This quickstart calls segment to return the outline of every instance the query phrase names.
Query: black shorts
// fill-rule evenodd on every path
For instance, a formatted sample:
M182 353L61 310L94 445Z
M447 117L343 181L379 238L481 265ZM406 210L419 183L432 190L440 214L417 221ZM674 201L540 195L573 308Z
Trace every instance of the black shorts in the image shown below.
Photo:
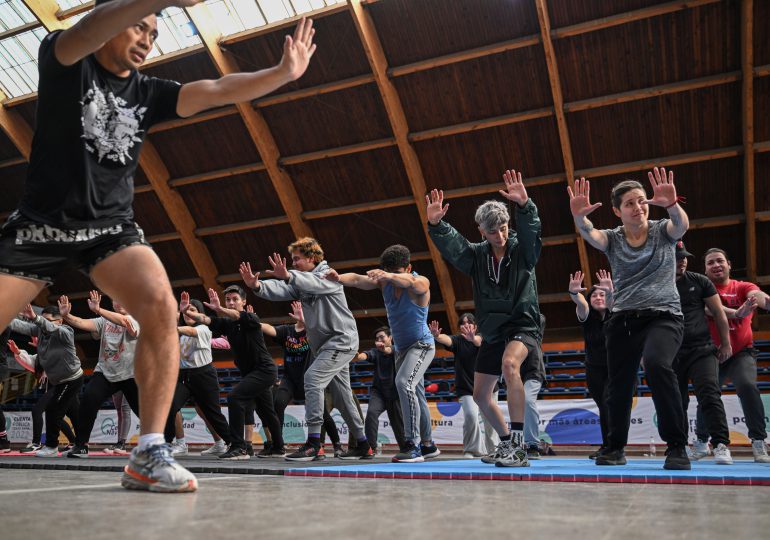
M499 376L502 374L502 360L504 351L508 343L512 341L518 341L524 344L527 348L529 355L537 352L539 348L538 340L530 334L524 333L514 333L505 339L494 343L482 342L477 355L475 371L484 374Z
M136 245L149 245L145 239L143 231L134 223L120 223L112 226L71 229L62 229L30 220L16 211L9 218L0 230L0 273L42 281L50 285L58 274L67 269L77 269L88 275L95 265L121 249Z

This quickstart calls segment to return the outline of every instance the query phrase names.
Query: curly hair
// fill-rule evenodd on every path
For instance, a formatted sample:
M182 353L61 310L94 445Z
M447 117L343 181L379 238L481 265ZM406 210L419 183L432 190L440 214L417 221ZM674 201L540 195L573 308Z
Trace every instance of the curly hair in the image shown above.
M390 271L394 271L401 268L406 268L410 263L410 252L408 248L402 245L397 244L389 247L384 250L380 257L380 265L383 270Z
M317 264L324 260L324 253L319 243L316 239L309 237L304 237L298 239L287 247L290 254L297 250L301 255L310 259Z

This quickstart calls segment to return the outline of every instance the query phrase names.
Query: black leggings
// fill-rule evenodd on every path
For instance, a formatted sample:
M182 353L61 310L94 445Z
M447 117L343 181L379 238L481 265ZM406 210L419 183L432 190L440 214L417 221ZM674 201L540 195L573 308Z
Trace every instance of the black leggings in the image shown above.
M83 377L82 375L75 380L61 383L57 385L53 386L53 393L45 409L46 419L46 446L53 448L58 447L58 441L60 430L59 426L63 421L65 415L77 403L78 395L83 385ZM71 418L77 430L79 424L77 418Z
M134 413L139 417L138 390L134 378L110 383L101 372L95 372L87 384L80 404L79 415L79 422L76 426L77 437L76 441L78 445L82 446L88 443L99 410L103 402L109 398L117 391L122 391L124 396Z
M169 416L164 431L164 435L167 442L172 442L175 431L174 423L177 412L182 408L191 396L205 418L214 430L228 445L231 441L229 425L221 410L219 403L219 393L220 389L216 370L213 365L209 364L201 367L180 370Z
M54 395L55 386L49 385L48 389L45 394L41 397L32 409L33 434L32 441L33 444L40 444L43 426L43 413L47 408ZM75 435L72 428L62 417L58 423L59 430L63 433L70 443L75 443ZM79 402L77 394L65 414L69 417L75 427L78 420L78 414ZM5 431L4 425L0 431Z
M608 447L609 418L609 413L607 404L608 392L608 369L607 365L586 363L586 382L590 395L598 407L602 442L602 447Z

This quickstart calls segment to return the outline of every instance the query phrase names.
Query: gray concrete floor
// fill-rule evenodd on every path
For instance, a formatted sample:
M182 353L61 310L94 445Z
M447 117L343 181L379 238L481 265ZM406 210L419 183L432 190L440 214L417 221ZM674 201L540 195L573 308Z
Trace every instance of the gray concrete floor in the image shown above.
M205 539L251 538L374 539L411 538L442 539L539 538L574 540L676 538L764 538L770 525L770 490L766 487L716 486L681 486L459 481L338 479L216 474L199 474L200 488L196 494L170 495L125 491L118 485L119 475L113 472L2 469L0 473L0 538L7 540L35 538L144 539L166 538Z

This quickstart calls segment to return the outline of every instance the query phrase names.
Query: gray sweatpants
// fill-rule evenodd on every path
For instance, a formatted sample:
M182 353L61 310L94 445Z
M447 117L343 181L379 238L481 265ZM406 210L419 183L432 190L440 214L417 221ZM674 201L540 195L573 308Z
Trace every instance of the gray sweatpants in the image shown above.
M304 375L305 401L305 416L308 427L308 434L316 435L320 433L323 422L324 402L324 392L327 387L331 390L334 404L340 411L351 432L359 441L365 437L363 421L353 400L350 383L349 364L357 353L352 351L321 350Z
M396 388L399 396L404 422L404 435L406 441L412 441L419 445L420 440L429 442L432 438L432 431L430 413L425 395L423 379L424 375L435 355L435 344L418 341L407 349L395 352Z

